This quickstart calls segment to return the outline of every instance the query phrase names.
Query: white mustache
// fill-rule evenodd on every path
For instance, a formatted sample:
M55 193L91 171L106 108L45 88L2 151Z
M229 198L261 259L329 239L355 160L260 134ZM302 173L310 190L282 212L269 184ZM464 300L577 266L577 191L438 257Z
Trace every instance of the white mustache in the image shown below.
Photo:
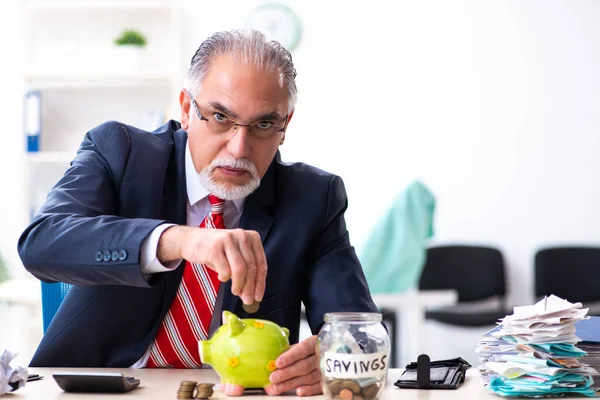
M246 159L238 159L234 157L222 157L214 160L211 163L207 168L209 173L213 172L217 167L223 167L235 169L241 169L246 171L250 174L252 178L257 178L258 176L257 170L253 163Z

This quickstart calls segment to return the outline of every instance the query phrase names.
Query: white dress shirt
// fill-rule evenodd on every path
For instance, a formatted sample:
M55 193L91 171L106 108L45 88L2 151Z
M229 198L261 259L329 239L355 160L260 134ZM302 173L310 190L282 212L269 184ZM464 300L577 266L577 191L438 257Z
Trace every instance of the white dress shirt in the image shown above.
M199 227L202 222L211 209L211 205L208 199L209 192L204 187L200 181L192 160L188 144L186 144L185 165L187 196L188 200L187 205L187 225L192 226ZM164 264L159 261L157 255L158 241L163 231L176 224L161 224L153 230L151 234L146 238L142 244L140 261L141 273L148 275L154 273L170 271L178 267L182 260L174 260ZM244 206L245 198L230 201L226 201L224 205L223 216L226 228L231 229L238 228ZM150 346L141 359L136 362L131 368L145 368L149 355Z

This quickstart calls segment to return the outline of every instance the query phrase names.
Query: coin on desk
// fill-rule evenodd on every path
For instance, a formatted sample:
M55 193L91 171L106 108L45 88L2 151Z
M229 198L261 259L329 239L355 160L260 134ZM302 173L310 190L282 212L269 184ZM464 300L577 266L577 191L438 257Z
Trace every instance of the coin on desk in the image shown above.
M259 310L260 306L260 302L256 301L254 301L254 302L248 305L244 303L243 306L244 311L250 314L254 314L255 313Z
M182 381L180 384L179 390L177 392L177 399L193 399L194 397L194 392L196 388L197 382L193 381Z
M196 387L196 394L195 398L198 399L206 399L212 397L213 393L213 384L211 383L199 383Z

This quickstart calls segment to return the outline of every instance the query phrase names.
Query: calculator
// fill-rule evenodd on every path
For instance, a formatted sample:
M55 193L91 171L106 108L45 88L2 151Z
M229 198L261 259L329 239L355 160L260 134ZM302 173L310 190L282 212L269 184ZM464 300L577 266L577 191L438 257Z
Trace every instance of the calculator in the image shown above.
M127 377L119 373L103 373L99 372L95 373L83 372L57 372L52 375L59 387L66 392L108 393L122 393L130 391L138 387L140 383L139 379L132 377Z

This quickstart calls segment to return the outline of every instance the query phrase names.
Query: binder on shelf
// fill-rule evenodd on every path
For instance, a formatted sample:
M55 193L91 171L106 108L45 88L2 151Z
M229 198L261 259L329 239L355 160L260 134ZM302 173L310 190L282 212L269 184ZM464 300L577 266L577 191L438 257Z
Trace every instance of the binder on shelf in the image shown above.
M41 93L38 91L27 91L25 98L25 119L24 124L26 140L27 140L26 146L27 152L38 152L40 149L41 121Z
M591 316L587 319L583 319L575 323L576 335L580 338L582 343L592 345L592 344L600 348L600 316Z
M582 320L575 323L576 331L576 335L582 340L576 346L587 353L581 358L581 362L586 364L591 368L595 369L596 373L592 375L594 382L591 386L597 389L600 388L600 316L590 316L589 319Z

